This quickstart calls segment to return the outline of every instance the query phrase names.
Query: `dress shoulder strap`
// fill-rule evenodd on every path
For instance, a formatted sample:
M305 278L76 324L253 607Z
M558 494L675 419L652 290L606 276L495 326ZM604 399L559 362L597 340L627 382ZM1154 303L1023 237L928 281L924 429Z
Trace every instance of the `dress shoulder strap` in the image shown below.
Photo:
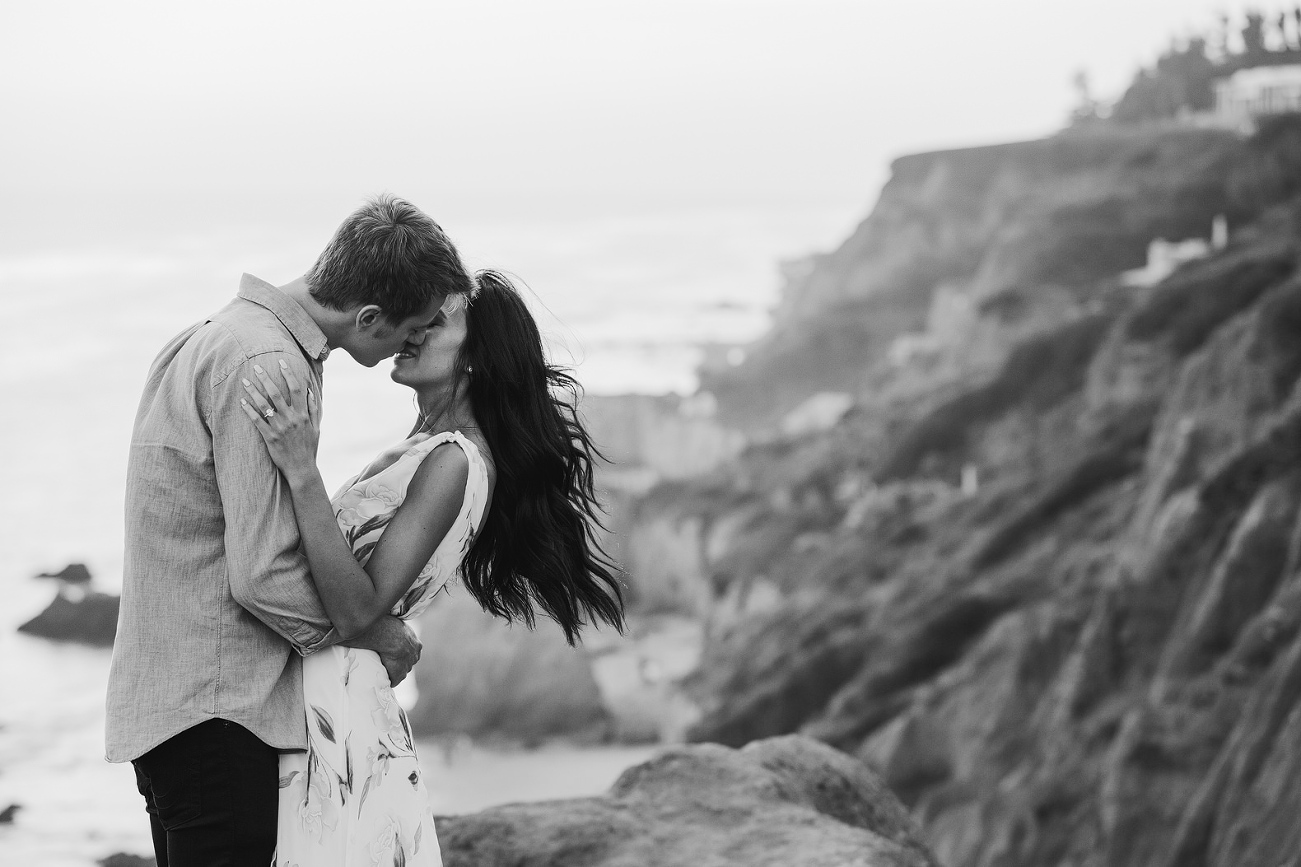
M477 445L458 430L436 433L409 449L408 455L418 455L421 459L438 446L452 442L457 443L466 455L470 465L463 507L463 514L467 514L472 528L472 532L476 533L481 525L487 502L488 486L488 475L486 462Z

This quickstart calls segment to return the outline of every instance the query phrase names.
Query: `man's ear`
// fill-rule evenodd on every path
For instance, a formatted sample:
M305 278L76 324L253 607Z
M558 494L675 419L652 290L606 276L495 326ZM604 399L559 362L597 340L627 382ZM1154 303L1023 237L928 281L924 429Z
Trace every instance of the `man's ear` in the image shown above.
M371 329L382 320L383 311L378 305L370 304L358 308L355 315L355 325L358 331L367 331Z

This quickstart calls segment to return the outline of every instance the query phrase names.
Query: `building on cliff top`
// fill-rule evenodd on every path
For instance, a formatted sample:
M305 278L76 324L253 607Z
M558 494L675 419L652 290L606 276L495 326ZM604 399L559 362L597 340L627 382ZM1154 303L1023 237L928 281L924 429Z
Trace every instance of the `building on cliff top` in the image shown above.
M1216 82L1214 116L1221 123L1248 133L1262 117L1301 111L1301 63L1241 69Z

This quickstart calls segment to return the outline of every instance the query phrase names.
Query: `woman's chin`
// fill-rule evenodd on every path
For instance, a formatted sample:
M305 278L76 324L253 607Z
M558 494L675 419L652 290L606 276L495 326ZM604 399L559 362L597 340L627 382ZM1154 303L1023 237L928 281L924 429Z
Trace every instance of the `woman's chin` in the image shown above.
M418 383L413 381L410 370L406 369L404 365L396 364L390 371L390 379L396 383L413 389L417 389Z

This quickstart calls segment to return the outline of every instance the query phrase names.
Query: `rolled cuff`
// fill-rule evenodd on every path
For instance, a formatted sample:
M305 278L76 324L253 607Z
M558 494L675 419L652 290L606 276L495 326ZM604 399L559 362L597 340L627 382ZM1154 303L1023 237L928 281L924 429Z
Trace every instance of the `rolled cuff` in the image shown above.
M300 623L299 628L294 631L291 643L297 653L301 656L306 656L339 643L342 637L334 627L324 632L310 624Z

